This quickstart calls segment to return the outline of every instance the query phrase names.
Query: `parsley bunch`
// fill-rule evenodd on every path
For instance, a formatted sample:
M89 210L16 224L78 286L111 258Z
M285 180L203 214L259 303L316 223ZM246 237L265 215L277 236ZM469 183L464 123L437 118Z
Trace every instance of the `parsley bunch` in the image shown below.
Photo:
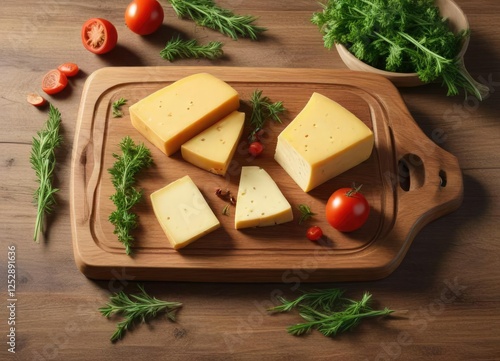
M448 95L457 95L461 89L482 99L487 89L472 79L463 66L463 62L459 55L463 41L469 34L469 30L455 34L450 30L447 20L443 18L432 0L327 0L322 12L314 13L311 21L319 27L322 33L325 47L330 48L336 43L342 44L359 59L373 67L394 72L416 72L422 82L427 83L439 80L446 86Z

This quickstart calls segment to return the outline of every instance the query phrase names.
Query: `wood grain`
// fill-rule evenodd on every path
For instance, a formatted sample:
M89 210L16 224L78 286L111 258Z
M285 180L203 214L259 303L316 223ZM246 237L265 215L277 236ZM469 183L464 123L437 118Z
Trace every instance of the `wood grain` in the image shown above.
M1 296L0 319L2 335L1 360L201 360L352 360L356 361L421 360L445 361L498 360L500 353L500 234L498 229L500 189L499 115L500 111L500 38L497 25L500 21L500 2L493 0L456 0L468 17L472 33L464 62L474 78L490 84L491 94L481 103L473 98L447 97L439 84L399 90L407 109L423 133L436 144L457 158L463 174L464 196L462 205L455 211L428 224L418 232L399 267L386 278L376 281L306 283L310 275L299 267L290 271L284 280L274 283L256 283L142 282L149 293L161 299L184 302L176 324L161 317L147 324L139 325L118 344L108 342L118 319L107 320L97 311L115 291L137 292L137 280L89 280L79 271L74 261L70 215L71 156L77 127L78 111L85 82L93 72L104 67L126 66L159 67L199 66L301 68L330 70L346 69L335 50L325 50L319 31L309 20L312 12L321 8L316 1L218 0L221 5L259 17L259 25L269 27L265 37L257 42L245 40L234 41L178 18L164 0L165 22L159 32L147 37L136 36L127 29L123 21L124 3L116 1L71 2L62 0L26 1L3 0L0 26L0 105L2 110L0 140L0 289ZM64 144L57 155L58 206L51 216L45 243L33 244L32 237L35 215L31 196L36 185L29 161L31 139L47 119L47 109L37 109L25 103L26 92L40 91L40 80L44 73L66 60L80 64L81 72L60 95L46 96L62 112ZM363 291L371 291L377 306L408 311L399 317L364 323L352 332L330 340L315 332L305 337L291 337L284 328L301 320L296 313L270 316L263 309L275 303L277 294L293 299L302 289L340 287L352 298L360 298ZM218 40L224 42L226 57L217 61L183 60L170 64L157 55L170 37L178 32L187 37L205 41ZM80 24L97 15L114 22L119 32L119 46L107 56L96 56L86 51L80 43ZM7 351L6 262L8 244L17 248L17 285L16 354ZM118 268L115 276L124 278L123 269Z

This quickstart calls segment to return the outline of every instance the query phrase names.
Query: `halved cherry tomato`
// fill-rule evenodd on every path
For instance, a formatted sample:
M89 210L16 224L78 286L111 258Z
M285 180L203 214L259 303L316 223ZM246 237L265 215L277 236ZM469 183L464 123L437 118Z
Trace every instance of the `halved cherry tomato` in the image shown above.
M264 147L263 146L259 141L255 141L251 143L248 150L251 155L255 157L259 156L262 152Z
M329 199L326 206L326 218L330 225L341 232L350 232L359 228L367 221L370 211L370 207L364 195L359 192L360 187L354 188L343 188L339 189L332 194Z
M98 18L91 18L84 23L81 30L81 36L84 47L91 52L97 54L103 54L109 52L116 46L118 38L117 30L113 24L106 19Z
M77 64L69 62L68 62L60 65L59 65L57 69L63 73L68 77L70 77L74 76L79 72L79 68Z
M311 241L318 241L323 235L322 229L318 226L313 226L309 228L306 233L307 238Z
M147 35L152 33L159 29L164 19L164 12L160 3L156 0L134 0L126 7L125 17L125 21L130 30L140 35Z
M46 100L46 99L41 96L37 93L36 92L32 92L27 95L27 101L31 104L38 107L45 105L47 101Z
M66 86L68 82L66 75L57 69L53 69L46 73L42 80L42 89L45 93L50 94L54 94L59 92L63 90Z

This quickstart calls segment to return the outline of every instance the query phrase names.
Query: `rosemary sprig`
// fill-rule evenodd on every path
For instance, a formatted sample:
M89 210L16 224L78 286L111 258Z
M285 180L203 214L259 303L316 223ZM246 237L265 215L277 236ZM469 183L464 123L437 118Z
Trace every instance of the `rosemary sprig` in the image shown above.
M161 312L165 312L168 319L175 321L176 313L183 303L176 302L172 302L160 300L147 294L142 285L137 285L141 292L138 294L127 295L122 291L111 296L109 302L104 306L98 309L102 315L108 318L115 314L119 314L124 316L124 320L119 322L115 331L111 337L112 342L119 340L124 336L125 332L131 328L137 321L145 322L149 319L156 317Z
M267 96L262 96L263 90L255 90L252 94L250 99L250 103L252 107L252 110L249 122L252 129L249 137L251 142L255 139L256 135L259 131L263 129L265 122L270 119L278 123L282 123L279 115L285 111L285 108L282 101L278 101L273 103Z
M187 40L183 40L178 36L170 40L166 43L165 48L160 51L160 56L165 59L171 62L177 59L184 58L205 58L213 60L222 56L223 52L222 48L223 44L217 41L211 41L205 45L199 44L195 39Z
M301 224L307 220L315 215L317 215L311 211L310 207L304 204L299 204L298 207L297 207L301 214L301 216L298 223Z
M390 314L395 311L386 308L379 310L374 310L370 305L372 294L365 292L360 301L348 299L343 297L343 291L336 289L328 289L323 291L317 290L305 293L296 299L291 301L282 298L278 298L282 304L268 310L271 312L286 312L298 307L300 316L306 321L287 327L287 332L297 336L305 334L315 329L327 336L334 336L340 333L353 329L364 319L385 316Z
M123 111L122 113L121 107L126 104L128 100L122 97L122 98L119 99L112 103L112 113L114 118L119 118L123 116Z
M37 208L37 214L33 239L37 244L44 231L43 229L44 225L45 215L52 211L56 201L54 196L58 189L53 187L53 175L56 163L55 150L62 142L62 136L60 135L61 115L57 108L50 104L48 118L43 129L37 132L37 137L33 138L30 158L30 162L36 174L37 181L39 185L34 194L34 198Z
M153 162L150 150L143 144L135 145L134 141L129 136L125 136L120 143L122 155L113 154L113 158L117 159L112 168L107 170L111 175L111 180L116 192L110 198L116 206L116 210L112 212L108 220L115 226L114 233L118 235L118 240L124 244L127 255L131 255L134 238L131 234L131 230L137 227L138 223L138 216L130 210L132 207L139 202L142 196L142 190L138 190L134 187L136 174L141 170L150 166Z
M241 15L235 14L230 10L217 6L213 0L168 0L171 4L178 17L192 19L198 25L215 30L235 40L241 37L247 37L256 40L260 34L267 30L265 27L253 25L257 18L250 15Z

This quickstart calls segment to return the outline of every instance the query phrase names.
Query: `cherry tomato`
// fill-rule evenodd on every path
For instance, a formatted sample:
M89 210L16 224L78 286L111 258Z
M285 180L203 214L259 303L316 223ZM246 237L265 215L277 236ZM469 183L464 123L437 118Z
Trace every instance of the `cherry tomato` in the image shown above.
M255 157L256 157L262 153L264 147L263 146L261 142L256 141L251 143L248 150L251 155Z
M38 107L45 105L47 101L45 101L47 100L38 94L39 93L34 92L33 93L29 93L27 96L27 101L31 104Z
M66 86L68 82L66 75L57 69L53 69L46 73L42 80L42 89L45 93L50 94L55 94L63 90Z
M311 241L318 241L323 235L322 229L318 226L313 226L309 228L306 233L307 238Z
M63 73L68 77L70 77L74 76L79 72L79 68L77 64L69 62L68 62L60 65L59 65L57 69Z
M163 22L164 16L164 12L160 3L156 0L133 0L127 7L125 13L125 20L126 24L130 30L140 35L147 35L152 33L159 29Z
M329 224L336 229L342 232L350 232L360 228L367 220L370 212L370 207L364 195L359 192L360 187L355 188L341 188L334 192L330 197L326 205L326 217Z
M116 46L118 38L117 30L113 24L106 19L98 18L91 18L84 23L81 30L81 36L84 47L91 52L97 54L103 54L109 52Z

